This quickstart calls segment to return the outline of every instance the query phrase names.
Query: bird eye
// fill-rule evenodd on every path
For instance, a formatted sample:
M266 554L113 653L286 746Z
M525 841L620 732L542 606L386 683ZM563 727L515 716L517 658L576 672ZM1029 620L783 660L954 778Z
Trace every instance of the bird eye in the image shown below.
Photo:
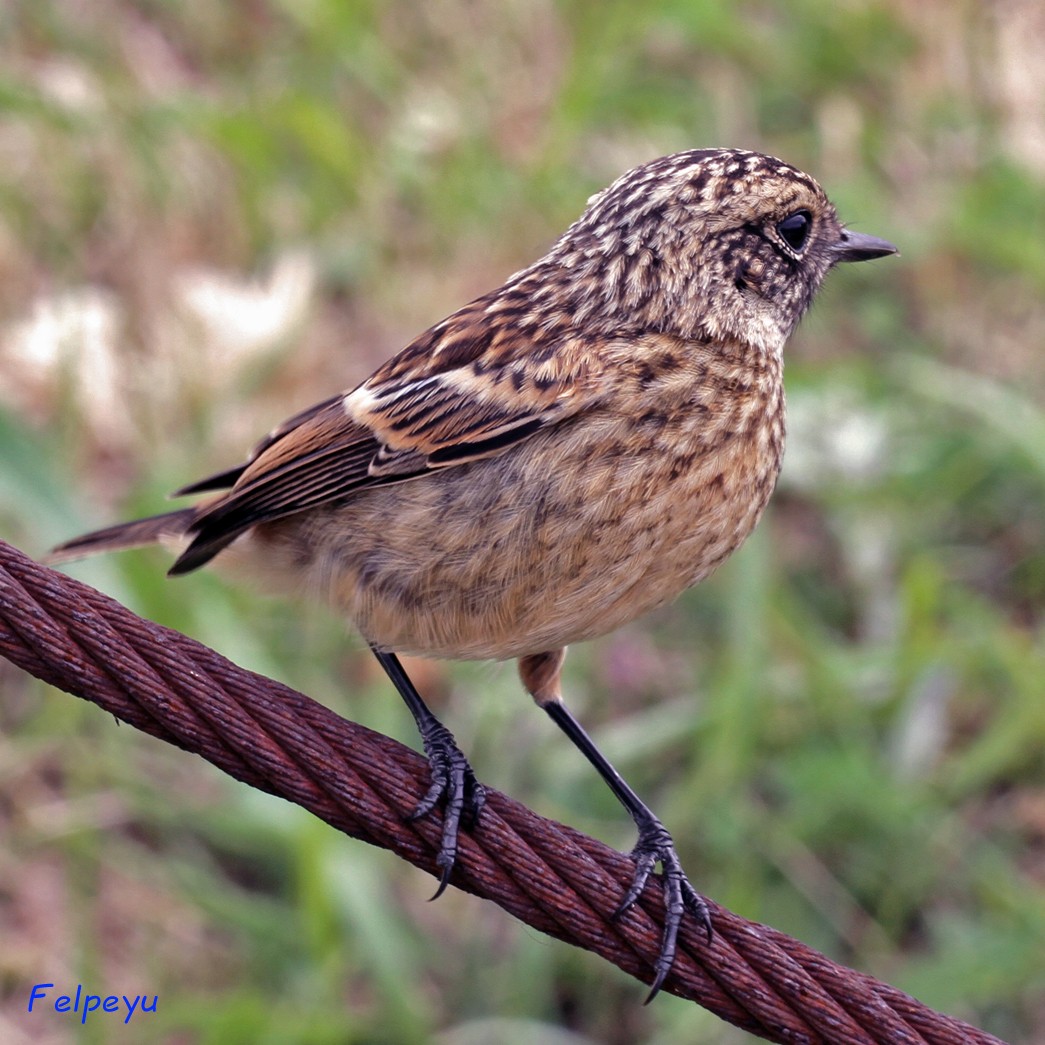
M797 254L801 253L806 245L812 223L811 214L806 210L799 210L779 222L776 227L778 233L792 251Z

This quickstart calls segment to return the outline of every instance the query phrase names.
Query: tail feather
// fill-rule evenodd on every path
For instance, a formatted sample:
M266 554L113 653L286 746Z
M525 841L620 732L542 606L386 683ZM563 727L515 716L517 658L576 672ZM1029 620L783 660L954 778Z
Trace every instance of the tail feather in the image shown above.
M52 549L43 560L51 565L65 562L103 551L121 550L153 544L165 539L184 537L199 513L197 508L192 507L115 525L79 536Z

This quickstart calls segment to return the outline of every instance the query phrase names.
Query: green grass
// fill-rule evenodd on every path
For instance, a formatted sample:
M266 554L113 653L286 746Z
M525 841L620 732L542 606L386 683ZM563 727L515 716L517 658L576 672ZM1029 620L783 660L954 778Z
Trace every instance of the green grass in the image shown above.
M595 191L633 163L683 147L729 143L774 152L818 175L848 222L900 244L901 258L836 274L789 347L790 442L783 480L759 533L715 577L657 616L570 652L568 697L612 759L671 827L691 876L708 895L1017 1043L1045 1036L1045 626L1045 310L1042 305L1045 175L1030 149L1017 71L1034 67L1045 40L972 8L933 8L933 21L890 4L554 3L493 5L264 0L251 4L46 0L7 6L0 27L0 535L32 553L98 523L161 509L165 491L236 460L251 440L296 409L357 380L419 331L538 255ZM598 961L521 928L496 909L453 891L431 906L426 876L218 773L0 665L0 1021L25 1040L171 1042L467 1042L478 1041L737 1042L749 1039L675 998L642 1009L642 987ZM414 743L412 724L376 668L339 621L207 575L166 581L164 552L139 552L77 566L75 572L154 620L179 628L379 729ZM523 695L511 666L433 665L421 679L485 781L625 849L632 832L610 794ZM156 1017L78 1026L24 1011L32 983L160 995ZM184 289L201 270L239 292L274 281L252 306L227 296L209 313ZM246 328L269 308L269 330Z

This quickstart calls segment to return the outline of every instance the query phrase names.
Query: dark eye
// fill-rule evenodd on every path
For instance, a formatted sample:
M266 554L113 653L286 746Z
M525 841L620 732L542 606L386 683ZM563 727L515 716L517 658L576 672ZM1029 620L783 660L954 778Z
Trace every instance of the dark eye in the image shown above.
M800 210L790 215L778 223L776 227L778 233L785 242L795 254L800 254L805 247L812 224L811 214L806 210Z

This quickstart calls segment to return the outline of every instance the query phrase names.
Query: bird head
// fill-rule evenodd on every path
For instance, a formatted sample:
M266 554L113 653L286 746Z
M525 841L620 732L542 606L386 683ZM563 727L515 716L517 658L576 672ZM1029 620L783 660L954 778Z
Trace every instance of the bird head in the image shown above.
M741 149L691 150L661 158L631 170L590 200L584 214L567 230L543 262L556 268L570 284L577 319L587 327L601 326L604 334L657 331L695 340L734 340L768 352L779 352L811 302L828 271L838 262L866 260L897 252L887 241L846 229L819 184L800 170L775 158Z

